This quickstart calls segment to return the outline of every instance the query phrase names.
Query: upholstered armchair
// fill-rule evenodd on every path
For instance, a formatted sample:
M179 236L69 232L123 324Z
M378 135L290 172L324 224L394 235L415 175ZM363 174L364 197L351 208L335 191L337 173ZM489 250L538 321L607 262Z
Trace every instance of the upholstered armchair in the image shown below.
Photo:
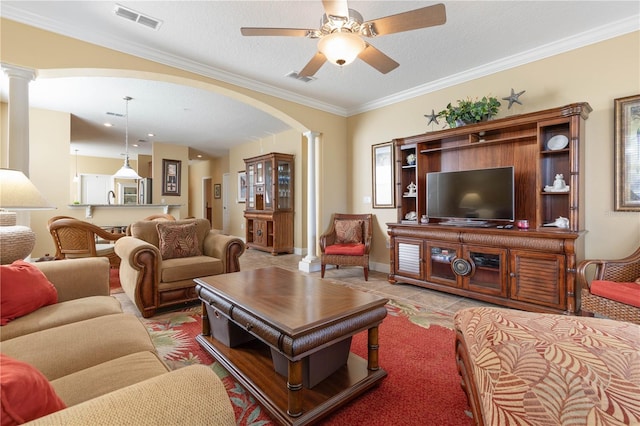
M153 316L157 309L193 301L198 299L195 289L195 278L240 271L239 257L244 253L245 245L241 239L225 235L216 230L212 230L208 219L191 219L171 221L152 221L144 220L132 223L129 228L131 234L116 241L115 252L121 259L120 272L120 282L125 293L135 304L145 318Z
M584 260L577 265L577 282L581 289L581 302L583 315L588 316L599 314L613 319L640 324L640 247L634 253L624 258L616 260ZM592 280L587 277L591 267L595 267Z
M48 229L53 239L56 249L56 259L63 259L89 257L108 257L111 267L116 268L120 265L120 258L115 254L114 247L114 242L121 238L124 234L110 232L90 223L68 216L57 216L51 218L48 222Z
M336 269L342 266L360 266L364 268L364 278L368 282L369 260L369 253L371 248L372 232L372 214L345 214L335 213L328 229L320 238L321 258L321 277L324 278L326 265L336 265Z

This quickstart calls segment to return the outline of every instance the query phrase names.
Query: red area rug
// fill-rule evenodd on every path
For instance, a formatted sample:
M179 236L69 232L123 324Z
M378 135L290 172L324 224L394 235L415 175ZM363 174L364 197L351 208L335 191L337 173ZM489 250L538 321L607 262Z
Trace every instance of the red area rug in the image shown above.
M460 386L460 378L455 367L454 344L455 335L451 328L452 322L451 315L427 312L415 306L392 303L387 304L389 314L380 327L380 365L389 373L381 384L324 419L318 424L329 425L389 425L393 424L412 425L473 425L465 395ZM234 408L238 425L260 426L273 424L267 414L255 401L194 339L201 330L200 306L188 310L167 313L143 320L149 329L158 351L171 367L175 368L194 363L209 365L223 379ZM367 336L365 332L353 337L352 351L362 357L366 357Z
M119 269L115 268L110 268L110 279L109 283L110 287L110 292L111 294L115 294L122 293L123 291L121 287L120 281L119 278Z

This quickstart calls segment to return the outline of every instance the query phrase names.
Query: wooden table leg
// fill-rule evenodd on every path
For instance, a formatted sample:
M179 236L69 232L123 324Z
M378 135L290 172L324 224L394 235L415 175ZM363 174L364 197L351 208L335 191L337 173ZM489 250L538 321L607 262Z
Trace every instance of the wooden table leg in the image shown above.
M292 417L299 417L302 413L302 395L301 391L303 387L302 378L302 361L292 361L288 360L288 378L287 382L288 394L288 405L287 414Z
M378 339L378 325L369 329L368 330L368 370L375 371L379 369L378 348L379 348Z

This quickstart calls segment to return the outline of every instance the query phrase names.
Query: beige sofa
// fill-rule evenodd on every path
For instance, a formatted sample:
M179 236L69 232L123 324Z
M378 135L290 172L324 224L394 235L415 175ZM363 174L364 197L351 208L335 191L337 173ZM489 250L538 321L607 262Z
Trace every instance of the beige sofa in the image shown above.
M29 364L43 373L67 408L34 420L32 424L137 424L235 424L233 409L221 380L206 366L196 365L170 372L158 355L146 329L137 317L123 313L117 300L109 295L109 261L105 258L88 258L36 263L56 288L58 293L58 303L44 307L0 327L0 353Z
M224 235L212 229L209 221L205 219L188 219L173 221L140 221L132 223L129 228L131 235L123 237L116 241L115 252L121 259L119 274L121 285L125 293L135 304L144 318L152 317L159 308L181 304L197 300L194 278L240 271L239 257L244 253L245 247L244 243L240 238ZM168 258L161 253L161 240L157 227L164 224L171 227L195 224L198 250L202 255Z

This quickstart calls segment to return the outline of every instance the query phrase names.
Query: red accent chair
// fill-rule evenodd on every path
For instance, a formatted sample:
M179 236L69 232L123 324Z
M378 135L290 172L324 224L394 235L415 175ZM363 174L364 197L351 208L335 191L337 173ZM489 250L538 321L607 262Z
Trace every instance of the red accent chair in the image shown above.
M579 263L577 269L577 283L582 289L581 293L582 315L587 316L598 314L613 319L640 324L640 247L634 253L624 258L616 260L585 260ZM595 266L595 271L592 280L589 282L587 269L591 266Z
M372 232L372 214L344 214L336 213L333 216L329 229L320 237L321 257L321 277L324 279L326 264L335 265L337 269L341 266L360 266L364 268L364 277L367 282L368 278L369 264L369 253L371 248Z

